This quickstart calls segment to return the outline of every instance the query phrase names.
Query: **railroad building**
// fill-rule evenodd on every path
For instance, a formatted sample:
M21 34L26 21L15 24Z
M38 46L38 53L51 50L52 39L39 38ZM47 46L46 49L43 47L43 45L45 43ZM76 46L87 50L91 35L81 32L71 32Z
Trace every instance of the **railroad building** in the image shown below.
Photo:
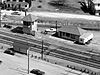
M26 16L22 19L23 21L23 31L24 33L29 34L35 35L35 32L37 32L37 20L38 18L37 17L30 14Z
M67 26L63 26L63 27L58 29L58 37L71 40L75 41L79 41L79 37L83 34L87 32L87 31L84 30L79 27L71 25L65 25Z
M27 53L27 49L29 48L29 45L26 43L18 41L14 41L13 46L14 51L19 52L25 54Z

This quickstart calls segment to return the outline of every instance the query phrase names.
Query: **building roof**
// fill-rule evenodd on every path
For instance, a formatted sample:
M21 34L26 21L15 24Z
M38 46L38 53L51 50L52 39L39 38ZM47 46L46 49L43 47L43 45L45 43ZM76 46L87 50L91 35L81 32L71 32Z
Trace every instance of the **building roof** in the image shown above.
M92 0L92 2L96 4L100 3L100 0Z
M27 5L29 4L26 2L19 2L13 1L9 1L5 3L8 4L15 4L16 5L21 4L22 6Z
M30 14L26 16L22 19L23 21L32 22L38 19L36 16Z
M58 31L60 31L72 34L77 35L83 35L81 34L86 33L86 30L84 30L79 27L71 25L65 25L67 26L63 26L63 27L58 29Z

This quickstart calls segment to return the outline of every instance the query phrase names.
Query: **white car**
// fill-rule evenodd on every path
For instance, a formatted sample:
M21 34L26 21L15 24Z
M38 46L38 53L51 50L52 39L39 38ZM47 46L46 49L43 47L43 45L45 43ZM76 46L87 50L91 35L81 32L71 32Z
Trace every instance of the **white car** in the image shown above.
M46 29L45 32L56 32L56 29L54 28L49 28L51 29Z

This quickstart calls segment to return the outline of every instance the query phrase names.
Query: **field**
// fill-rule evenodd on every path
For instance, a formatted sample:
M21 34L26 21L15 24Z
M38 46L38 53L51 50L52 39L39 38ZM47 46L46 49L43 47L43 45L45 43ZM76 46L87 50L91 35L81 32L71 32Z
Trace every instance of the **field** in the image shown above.
M62 12L67 13L65 12L69 13L73 13L82 14L86 14L88 13L84 13L81 8L81 6L79 2L81 0L67 0L65 1L65 5L63 6L51 5L47 3L53 0L42 0L42 2L34 1L32 1L32 5L30 9L28 10L31 11L37 10L40 11L49 11L53 12L51 11L56 12ZM40 6L42 7L37 7Z

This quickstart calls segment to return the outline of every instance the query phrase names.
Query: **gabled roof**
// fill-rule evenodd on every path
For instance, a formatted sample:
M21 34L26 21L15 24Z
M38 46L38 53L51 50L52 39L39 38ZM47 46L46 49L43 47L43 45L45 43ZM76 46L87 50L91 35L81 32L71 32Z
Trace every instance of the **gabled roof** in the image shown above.
M13 1L9 1L5 3L10 4L18 4L25 5L30 3L24 2L19 2Z
M30 14L26 16L22 19L23 21L32 22L38 19L37 17Z
M79 27L71 25L65 25L67 26L63 26L63 27L58 29L58 31L60 31L72 34L77 35L81 35L86 32L86 31L82 29Z

